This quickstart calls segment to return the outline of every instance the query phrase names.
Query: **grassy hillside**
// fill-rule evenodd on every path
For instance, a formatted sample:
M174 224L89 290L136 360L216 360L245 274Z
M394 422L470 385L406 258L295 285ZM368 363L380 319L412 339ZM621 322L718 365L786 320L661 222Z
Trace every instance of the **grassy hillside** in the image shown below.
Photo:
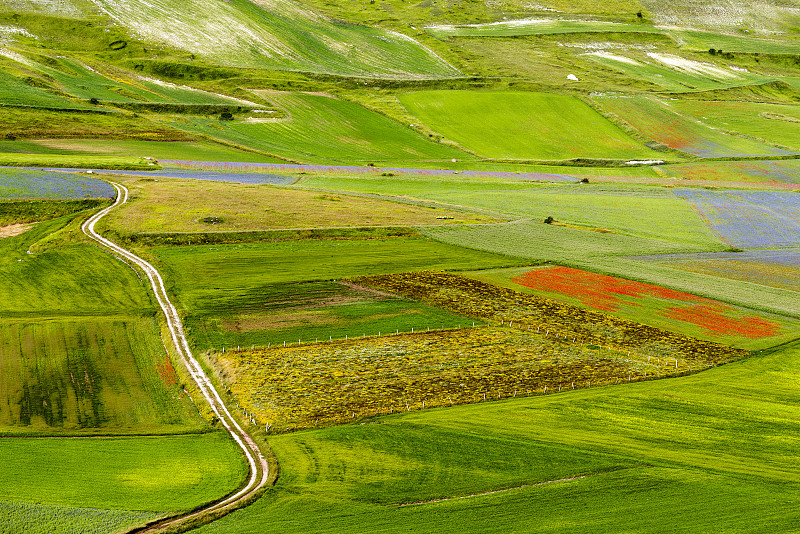
M226 3L180 2L173 0L160 0L147 6L135 0L114 1L98 0L100 9L118 23L142 39L161 43L229 65L356 75L400 77L445 77L457 74L455 70L429 50L407 36L393 32L329 20L294 2L273 2L264 0L253 3L243 0L235 0Z
M310 163L364 164L373 162L387 164L418 160L474 159L460 150L428 140L412 130L384 116L351 102L326 95L298 93L271 93L263 93L271 102L285 110L287 119L238 119L226 122L199 118L177 119L170 125L192 134L200 134L288 159Z
M702 157L748 156L771 155L787 155L792 152L749 139L724 133L705 124L696 118L685 115L669 101L646 97L607 96L597 98L597 102L605 109L623 120L638 130L644 135L671 148Z

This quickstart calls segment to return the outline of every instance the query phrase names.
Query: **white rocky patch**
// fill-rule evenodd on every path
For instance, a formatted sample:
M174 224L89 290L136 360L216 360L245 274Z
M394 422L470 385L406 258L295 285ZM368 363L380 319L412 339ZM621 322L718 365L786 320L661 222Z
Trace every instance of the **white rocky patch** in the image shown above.
M598 57L618 62L636 66L641 65L639 62L631 58L626 57L613 54L608 52L602 51L595 51L584 55L589 55Z
M738 77L737 75L711 64L687 59L676 55L651 52L646 55L662 64L679 71L690 74L730 79Z
M35 66L35 62L31 61L26 57L12 50L5 48L0 48L0 55L8 58L19 63L29 66Z

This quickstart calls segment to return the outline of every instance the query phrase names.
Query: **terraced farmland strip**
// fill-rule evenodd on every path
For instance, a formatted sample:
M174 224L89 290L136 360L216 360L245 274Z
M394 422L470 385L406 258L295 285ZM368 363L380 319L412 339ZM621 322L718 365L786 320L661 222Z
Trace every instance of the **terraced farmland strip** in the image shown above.
M673 54L655 52L641 53L626 51L612 51L600 50L587 52L582 56L613 70L671 92L682 93L701 91L711 91L772 82L774 78L752 73L742 69L736 70L723 63L700 61Z
M578 33L659 33L663 30L644 24L630 24L596 21L566 20L538 18L523 19L479 24L437 25L426 26L425 30L432 35L441 39L451 37L498 37L532 35L544 35Z
M403 106L431 129L457 142L469 150L489 158L515 160L563 160L582 158L661 160L664 156L643 146L575 97L554 94L489 91L422 91L402 94L398 97Z
M653 97L607 96L594 98L605 110L613 113L648 137L671 148L701 157L745 157L765 155L790 155L791 152L745 138L726 134L718 131L697 118L682 113L670 103Z
M263 96L286 111L287 119L239 119L227 122L193 117L189 122L179 121L168 125L193 134L199 133L216 139L268 153L285 159L307 163L348 164L364 165L368 163L416 161L444 161L470 159L474 157L452 147L434 142L393 120L354 103L329 96L313 94L264 92Z
M800 184L800 160L792 159L788 160L699 162L659 167L659 170L671 177L700 181L700 180L748 183L771 183Z

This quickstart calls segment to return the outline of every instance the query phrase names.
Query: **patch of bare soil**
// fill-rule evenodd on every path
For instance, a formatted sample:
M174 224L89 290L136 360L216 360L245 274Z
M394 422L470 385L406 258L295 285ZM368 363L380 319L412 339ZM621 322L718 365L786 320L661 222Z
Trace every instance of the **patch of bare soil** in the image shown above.
M33 223L24 223L22 224L15 224L4 226L0 226L0 238L11 237L21 234L33 227Z

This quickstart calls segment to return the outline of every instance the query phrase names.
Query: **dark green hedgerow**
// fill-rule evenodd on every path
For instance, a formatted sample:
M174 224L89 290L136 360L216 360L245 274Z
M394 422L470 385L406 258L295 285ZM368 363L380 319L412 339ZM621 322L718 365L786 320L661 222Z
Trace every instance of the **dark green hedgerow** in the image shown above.
M214 232L192 233L145 233L115 236L120 243L148 246L170 246L228 244L250 242L312 240L341 239L379 239L403 237L419 237L418 231L412 228L397 227L359 228L290 230L253 231L249 232Z

